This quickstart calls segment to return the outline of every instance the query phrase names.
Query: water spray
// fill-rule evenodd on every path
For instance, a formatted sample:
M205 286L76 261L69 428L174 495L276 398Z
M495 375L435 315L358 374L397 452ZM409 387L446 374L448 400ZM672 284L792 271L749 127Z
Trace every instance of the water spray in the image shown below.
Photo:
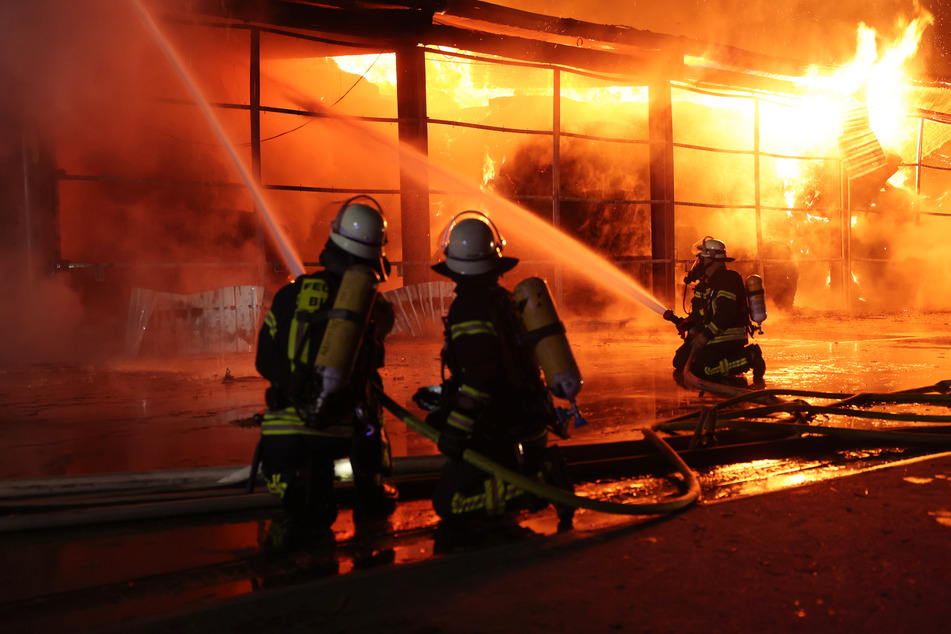
M600 286L609 288L614 293L634 300L660 315L668 309L622 271L586 246L512 202L492 193L485 192L468 178L451 169L432 163L427 156L404 144L396 143L360 123L357 119L336 113L332 113L330 109L292 87L286 85L286 97L301 108L313 114L333 117L334 122L351 130L354 135L368 141L377 156L391 155L393 161L404 167L423 173L435 174L446 181L450 188L483 199L489 199L493 210L502 210L515 218L506 229L506 234L516 233L533 243L543 242L543 248L569 264L572 268Z
M198 89L197 84L189 75L179 57L140 0L129 0L139 14L148 29L180 77L194 100L208 121L229 156L254 199L256 206L284 260L295 278L305 273L301 259L296 255L289 242L275 222L264 201L259 188L239 158L212 110L210 105Z

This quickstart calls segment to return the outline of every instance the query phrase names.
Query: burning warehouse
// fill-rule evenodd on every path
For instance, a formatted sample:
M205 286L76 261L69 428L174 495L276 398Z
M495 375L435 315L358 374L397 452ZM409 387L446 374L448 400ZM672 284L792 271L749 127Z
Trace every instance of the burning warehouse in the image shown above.
M463 208L494 213L528 271L555 281L566 308L584 315L636 314L629 278L669 305L680 297L680 270L692 257L691 245L705 233L728 240L746 271L763 273L776 308L854 309L889 306L942 307L910 271L930 268L929 287L946 281L936 237L942 233L951 94L942 82L908 76L919 40L934 18L923 10L907 17L891 41L864 26L848 38L856 49L850 62L834 68L631 27L560 18L478 2L357 3L233 2L126 3L107 7L6 9L24 31L7 39L9 92L4 99L4 250L11 265L8 294L29 298L23 315L56 312L63 331L7 342L6 358L81 338L121 354L188 348L182 338L247 349L267 291L311 264L340 200L359 193L373 194L388 212L397 274L382 290L429 284L444 225ZM31 316L11 326L28 334ZM35 46L38 31L50 45Z
M0 558L6 563L0 614L12 631L75 630L168 615L183 606L206 609L180 617L191 629L365 631L618 631L930 629L944 617L951 574L939 554L947 543L948 406L947 196L951 149L951 61L944 49L950 9L908 0L872 0L854 8L818 0L586 3L568 0L335 2L298 0L41 0L0 4L0 167L0 242L6 268L0 358L5 459L0 465ZM480 233L485 259L454 257L448 225ZM759 355L694 363L706 344L724 342ZM744 295L741 326L703 320ZM362 285L361 306L337 306L346 274ZM456 514L515 515L458 531ZM356 258L341 273L323 258L335 245ZM457 466L473 475L473 491L443 483ZM304 534L285 495L292 485L305 505ZM371 241L342 234L369 218ZM336 365L317 361L329 348L349 348ZM725 270L738 284L712 291L713 276ZM767 302L772 332L758 345ZM382 349L390 305L396 322ZM685 606L669 598L695 586Z

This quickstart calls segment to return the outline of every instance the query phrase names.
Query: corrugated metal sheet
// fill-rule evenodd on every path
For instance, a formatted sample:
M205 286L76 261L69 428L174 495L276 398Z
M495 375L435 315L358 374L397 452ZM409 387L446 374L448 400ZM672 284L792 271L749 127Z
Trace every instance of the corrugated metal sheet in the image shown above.
M842 134L838 140L839 149L849 178L854 179L871 173L883 167L887 164L885 153L881 145L870 126L868 106L863 103L856 103L849 107L842 118Z
M195 354L247 353L255 351L257 332L263 316L261 309L264 291L261 286L234 286L193 294L169 293L140 288L132 289L126 337L127 356L135 357L144 352L164 355Z

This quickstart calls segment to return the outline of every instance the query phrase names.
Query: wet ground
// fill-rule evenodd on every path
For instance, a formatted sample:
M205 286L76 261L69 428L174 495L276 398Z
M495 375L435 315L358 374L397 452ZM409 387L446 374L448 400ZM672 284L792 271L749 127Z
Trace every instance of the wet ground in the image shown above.
M355 616L354 584L390 576L395 583L420 583L411 570L423 575L478 574L479 592L496 600L511 578L554 573L546 568L546 557L568 558L578 575L592 549L608 551L613 539L634 540L640 549L664 543L662 562L631 561L622 573L594 557L589 567L597 587L636 588L667 570L687 574L685 556L727 566L706 554L678 552L670 528L692 525L694 545L729 531L731 543L714 545L715 553L735 555L723 574L737 575L737 592L754 600L761 588L743 582L743 541L764 538L751 526L798 535L806 517L758 517L777 491L794 492L821 485L824 494L859 475L891 464L886 472L924 468L917 491L938 485L949 500L947 459L905 465L910 459L941 449L861 443L845 446L811 442L756 455L756 460L732 460L698 465L704 495L701 503L671 518L618 516L579 510L573 531L559 534L551 510L464 535L441 533L426 499L405 499L387 525L356 528L345 508L334 528L336 546L273 551L273 500L261 494L239 509L172 519L153 509L156 502L193 504L196 495L137 487L124 494L88 492L69 501L27 496L28 502L48 504L36 517L84 511L98 494L98 506L129 507L130 502L145 503L139 521L38 523L35 529L7 529L0 552L5 571L0 617L17 631L79 630L216 605L257 605L314 583L340 603L321 612L326 631L344 631ZM143 472L228 473L249 464L258 432L248 421L260 409L263 387L246 356L163 361L135 361L100 366L27 368L5 373L0 398L6 452L0 470L4 490L27 484L60 488L88 476L123 481ZM771 316L761 339L771 387L850 393L893 392L926 386L951 378L951 313L902 313L855 316L800 313L794 317ZM671 326L647 322L569 322L569 334L586 381L578 402L589 423L558 444L572 446L639 441L643 427L722 401L722 397L681 388L671 380L669 360L679 342ZM414 412L410 397L419 386L438 382L438 341L397 338L391 342L385 377L387 394ZM399 590L404 607L378 600L377 605L394 611L388 626L384 609L366 631L398 631L426 626L432 631L507 629L483 616L462 628L445 605L433 612L444 616L406 621L406 607L415 603ZM678 480L668 477L603 478L578 486L585 496L640 500L677 493ZM391 416L387 418L395 456L438 459L430 442ZM947 502L913 507L901 491L903 509L931 516L929 529L946 529ZM267 631L290 631L307 621L273 622L274 604L268 617L251 609L246 620L265 619ZM833 417L815 422L853 428L869 427L867 420ZM198 503L209 507L236 490L202 491ZM688 621L636 630L694 631ZM619 626L638 623L612 602ZM822 544L831 530L844 530L819 524L813 538ZM918 406L918 414L948 414L944 407ZM650 608L629 596L630 615ZM717 581L706 578L684 587L692 595L695 588ZM537 597L524 598L537 618L540 604ZM571 601L567 579L557 595ZM801 565L821 572L821 558ZM474 570L484 561L498 576ZM898 421L876 424L885 428L908 425ZM936 554L947 555L947 546L939 543ZM609 618L596 629L613 629Z

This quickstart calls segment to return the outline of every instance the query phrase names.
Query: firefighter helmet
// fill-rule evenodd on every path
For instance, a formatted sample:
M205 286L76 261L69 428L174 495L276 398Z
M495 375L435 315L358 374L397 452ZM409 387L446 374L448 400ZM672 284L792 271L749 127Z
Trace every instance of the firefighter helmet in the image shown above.
M442 250L445 255L445 261L432 268L443 275L475 276L489 273L500 275L517 265L518 259L502 256L502 250L505 242L498 230L488 217L478 211L465 211L455 217L450 223L445 232L442 244Z
M344 251L354 256L368 260L378 261L384 254L384 246L387 241L387 222L380 206L375 199L365 195L361 195L350 199L343 203L331 225L330 240ZM367 202L356 202L364 198Z
M721 241L706 235L701 241L697 243L696 247L699 257L714 261L731 262L735 259L727 257L725 244Z

